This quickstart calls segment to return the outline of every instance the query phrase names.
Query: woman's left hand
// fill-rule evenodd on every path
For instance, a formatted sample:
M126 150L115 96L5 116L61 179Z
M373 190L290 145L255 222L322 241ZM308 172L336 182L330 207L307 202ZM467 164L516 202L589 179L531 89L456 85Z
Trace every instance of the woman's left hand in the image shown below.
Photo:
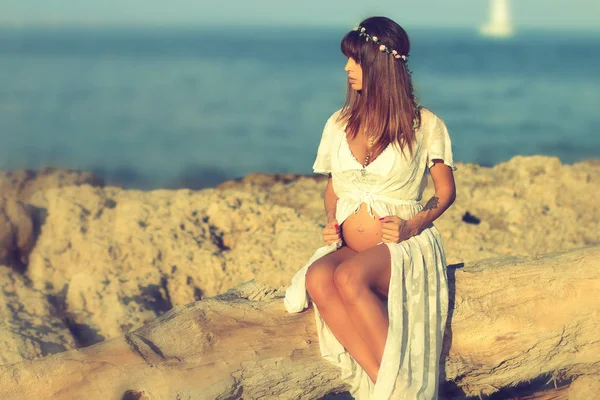
M385 242L399 243L417 234L417 230L410 221L404 220L396 216L386 216L379 219L382 223L382 241Z

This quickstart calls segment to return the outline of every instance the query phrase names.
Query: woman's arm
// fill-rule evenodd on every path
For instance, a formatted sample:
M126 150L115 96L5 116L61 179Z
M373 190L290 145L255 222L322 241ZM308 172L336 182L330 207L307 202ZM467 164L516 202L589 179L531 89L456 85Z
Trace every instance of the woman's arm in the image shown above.
M327 218L327 224L323 230L323 238L328 245L337 242L338 244L338 250L342 244L343 246L343 241L341 237L340 228L336 220L336 210L338 198L334 192L333 187L331 174L329 174L329 179L324 194L324 201Z
M446 165L440 160L433 160L434 164L429 171L434 183L435 193L433 197L429 200L421 211L407 222L410 228L411 232L415 235L419 234L424 228L428 226L448 209L455 199L456 195L456 188L452 169Z
M332 182L332 177L329 173L329 178L327 184L324 194L324 200L325 210L327 218L327 223L328 223L335 219L336 215L336 207L338 198L334 192Z

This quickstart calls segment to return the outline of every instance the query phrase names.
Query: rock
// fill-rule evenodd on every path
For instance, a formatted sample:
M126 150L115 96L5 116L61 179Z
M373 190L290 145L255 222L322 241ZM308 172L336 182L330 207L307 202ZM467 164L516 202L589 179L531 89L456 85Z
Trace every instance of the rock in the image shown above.
M291 208L266 202L265 197L235 190L225 191L210 189L195 192L187 190L172 191L166 190L148 192L107 187L70 186L44 191L44 199L48 213L26 273L36 289L53 296L64 292L64 308L75 324L87 327L85 332L93 333L87 344L120 335L151 320L169 310L174 305L184 304L221 293L234 286L254 278L267 281L274 286L283 286L290 278L290 273L307 260L322 243L319 226ZM46 289L46 282L52 282L52 289ZM37 197L33 196L32 203L37 206ZM83 344L86 339L82 337L77 340Z
M30 198L36 193L47 189L52 188L74 185L78 185L104 186L104 181L92 173L88 172L64 169L50 168L42 168L38 172L26 169L0 172L0 192L2 196L12 198L28 203Z
M0 364L13 363L26 359L33 359L64 351L73 348L75 344L69 332L69 328L58 314L47 297L39 291L33 290L27 280L19 274L8 268L0 266Z
M33 215L31 208L26 207L22 202L7 198L0 198L0 265L10 265L20 270L27 264L29 255L35 244L36 236L34 229Z
M312 307L300 313L288 314L283 305L284 291L251 281L218 296L174 308L162 316L123 336L76 351L65 352L39 360L0 366L0 397L6 400L28 398L61 400L74 398L99 399L119 399L126 395L143 395L149 398L178 398L209 399L240 398L315 399L329 393L348 389L339 379L340 371L321 357ZM600 245L534 257L502 257L478 261L454 268L449 278L453 305L444 340L445 377L453 382L469 396L492 394L501 388L515 385L558 370L572 378L600 373L600 342L596 339L600 326L600 300L596 294L600 288ZM577 380L570 390L577 391Z

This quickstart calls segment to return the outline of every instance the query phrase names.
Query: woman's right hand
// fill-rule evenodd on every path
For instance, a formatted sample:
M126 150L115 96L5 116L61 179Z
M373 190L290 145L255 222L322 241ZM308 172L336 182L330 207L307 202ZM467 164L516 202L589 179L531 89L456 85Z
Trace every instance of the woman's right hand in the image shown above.
M336 220L332 219L325 227L322 232L323 232L323 238L326 244L329 245L336 242L342 243L341 235L340 232L340 228Z

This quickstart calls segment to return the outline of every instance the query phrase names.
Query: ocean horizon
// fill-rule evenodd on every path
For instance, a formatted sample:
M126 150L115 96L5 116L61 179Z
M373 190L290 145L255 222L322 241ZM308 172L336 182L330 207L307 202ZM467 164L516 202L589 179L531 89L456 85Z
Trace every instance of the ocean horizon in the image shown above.
M120 27L60 28L0 29L0 170L54 168L67 168L94 172L111 184L140 189L189 187L193 188L212 187L221 182L258 172L310 174L325 120L343 105L346 87L345 61L338 44L348 29L312 27L223 27L179 28ZM600 126L598 107L600 103L600 33L527 30L508 40L488 40L467 29L407 29L412 43L409 62L418 99L446 122L452 141L455 161L492 166L518 155L540 154L558 157L565 164L600 158L600 137L593 128Z

